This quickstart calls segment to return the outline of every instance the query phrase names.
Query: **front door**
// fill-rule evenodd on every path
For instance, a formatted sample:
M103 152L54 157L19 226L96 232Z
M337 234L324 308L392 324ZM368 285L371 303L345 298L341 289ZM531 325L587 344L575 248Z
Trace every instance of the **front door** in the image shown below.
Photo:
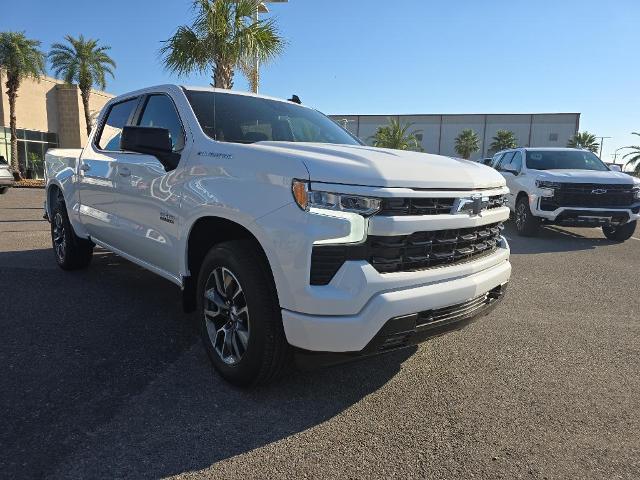
M143 154L130 154L118 161L117 215L123 227L122 232L126 240L127 248L126 252L165 273L177 276L179 272L177 246L179 210L181 197L178 185L183 161L175 170L167 172L164 167L155 156ZM165 94L153 94L145 97L140 112L133 121L138 126L165 128L169 130L175 152L186 158L188 147L185 132L176 108L171 98Z
M115 208L116 204L117 166L118 160L123 154L120 150L120 140L122 129L133 115L139 100L135 97L115 104L110 107L96 140L85 148L81 156L79 168L79 202L77 209L80 221L92 238L106 243L118 248L119 226ZM75 204L72 208L76 209Z

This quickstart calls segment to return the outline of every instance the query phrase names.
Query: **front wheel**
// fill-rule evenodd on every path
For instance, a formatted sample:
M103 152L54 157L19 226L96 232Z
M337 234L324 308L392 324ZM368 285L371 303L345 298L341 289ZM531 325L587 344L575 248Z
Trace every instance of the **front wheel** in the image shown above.
M522 197L517 202L515 210L515 224L518 235L523 236L534 236L538 234L540 227L540 219L534 216L533 215L530 209L528 199L527 197Z
M289 362L289 346L285 338L279 304L271 275L253 242L247 240L219 243L209 251L202 263L198 279L198 309L201 335L205 348L214 367L228 382L239 386L270 383L282 373Z
M7 193L9 187L0 187L0 195L3 194Z
M614 227L612 226L603 226L602 229L604 234L606 238L610 240L619 242L623 242L627 240L632 236L636 229L637 221L633 221L623 225Z

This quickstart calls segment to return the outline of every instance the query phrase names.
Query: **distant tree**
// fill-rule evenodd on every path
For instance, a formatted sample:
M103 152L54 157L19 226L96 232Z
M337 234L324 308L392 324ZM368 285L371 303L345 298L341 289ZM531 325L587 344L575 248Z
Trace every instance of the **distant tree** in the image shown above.
M6 71L7 79L5 84L9 105L9 123L11 135L11 163L16 179L22 178L22 171L18 159L16 103L21 82L28 77L39 79L45 72L45 55L39 48L42 42L27 38L24 32L0 32L0 68Z
M106 53L112 47L106 46L100 46L98 40L86 39L81 35L77 39L68 34L65 39L68 44L58 43L53 44L49 56L55 76L64 78L64 82L77 84L80 90L83 103L87 132L89 134L92 127L92 117L89 107L89 103L92 87L96 86L102 90L106 88L106 74L114 78L113 70L116 66L115 61Z
M586 131L577 133L567 142L567 147L588 150L594 153L598 152L599 147L600 145L597 141L596 136Z
M626 154L621 158L630 158L626 164L627 166L633 166L633 171L635 175L640 177L640 145L634 145L625 147L624 148L628 149L632 149L632 151ZM633 135L640 136L640 133L636 132L632 132Z
M165 66L170 71L182 75L194 72L204 72L213 69L213 86L230 90L233 86L234 70L239 67L249 79L253 91L257 91L258 78L251 66L256 56L261 63L269 61L281 54L285 44L273 19L254 21L253 16L262 0L195 0L193 4L196 11L195 19L191 25L180 26L174 35L166 41L160 52Z
M401 150L423 151L417 136L422 131L418 130L410 132L408 131L412 124L410 123L402 124L397 118L389 118L386 126L378 127L376 132L371 138L375 147L386 148Z
M458 155L465 159L469 159L472 154L480 150L479 142L479 138L476 132L471 129L465 129L456 137L455 142L455 150Z
M512 131L502 129L497 131L495 136L493 137L493 141L490 145L490 152L495 153L505 149L516 148L518 144L515 135Z

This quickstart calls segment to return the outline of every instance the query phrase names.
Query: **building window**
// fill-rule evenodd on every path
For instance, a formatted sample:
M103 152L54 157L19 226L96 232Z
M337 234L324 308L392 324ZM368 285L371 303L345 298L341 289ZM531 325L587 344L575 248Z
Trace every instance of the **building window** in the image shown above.
M18 143L18 158L20 165L24 167L25 173L28 177L35 178L43 178L44 174L44 156L48 149L58 147L58 138L56 133L35 131L31 130L17 129ZM11 136L10 129L6 127L0 127L0 156L4 156L8 163L11 163Z

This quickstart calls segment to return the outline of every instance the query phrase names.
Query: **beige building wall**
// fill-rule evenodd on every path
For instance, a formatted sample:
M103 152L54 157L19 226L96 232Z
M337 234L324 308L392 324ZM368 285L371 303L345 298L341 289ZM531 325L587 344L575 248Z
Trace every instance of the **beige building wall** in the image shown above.
M69 85L60 80L45 76L38 80L30 78L24 79L21 84L16 105L16 112L18 128L37 131L57 133L59 138L59 146L65 148L79 148L84 146L87 140L87 135L83 108L78 87L74 85ZM4 86L7 73L0 71L0 126L9 127L9 109L8 100ZM96 118L102 107L114 96L107 93L93 90L90 99L90 110L92 117Z

